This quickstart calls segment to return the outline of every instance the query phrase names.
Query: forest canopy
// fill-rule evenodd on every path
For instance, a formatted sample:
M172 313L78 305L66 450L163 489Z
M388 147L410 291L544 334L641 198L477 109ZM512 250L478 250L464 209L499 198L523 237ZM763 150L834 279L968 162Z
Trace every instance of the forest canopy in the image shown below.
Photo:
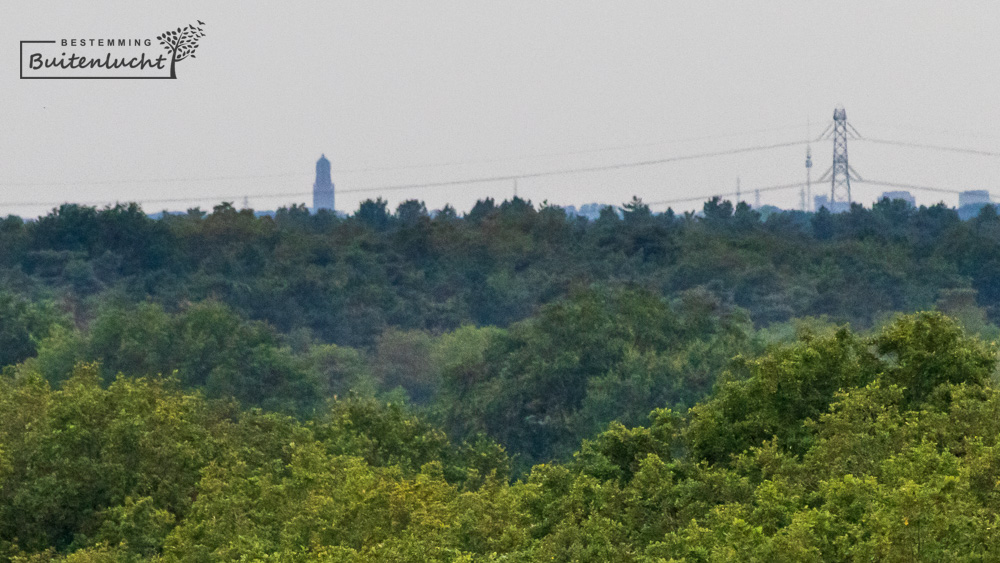
M135 204L104 208L64 205L38 220L0 219L0 559L14 561L883 561L996 560L1000 511L1000 414L996 341L1000 334L1000 219L990 206L966 222L944 206L914 208L891 200L840 214L758 211L714 199L698 214L655 213L637 199L592 220L517 199L480 202L461 218L451 207L430 215L420 201L403 202L393 213L384 200L367 201L346 218L293 206L266 217L225 205L152 220Z

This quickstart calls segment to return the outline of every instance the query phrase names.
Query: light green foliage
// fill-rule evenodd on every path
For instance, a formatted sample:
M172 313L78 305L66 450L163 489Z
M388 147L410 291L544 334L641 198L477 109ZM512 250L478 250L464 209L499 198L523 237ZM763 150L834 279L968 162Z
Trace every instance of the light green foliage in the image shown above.
M502 447L481 436L469 441L456 448L442 431L409 412L399 403L382 403L376 399L353 398L332 402L324 413L313 420L310 427L329 453L362 457L369 465L380 467L393 467L411 476L428 463L437 462L442 464L442 474L451 482L472 486L480 482L482 478L502 478L509 473L509 461Z
M835 561L877 560L896 561L989 560L996 537L996 511L993 494L999 474L994 459L996 399L989 377L996 364L996 353L977 340L965 337L953 322L932 313L899 318L870 341L875 369L868 372L869 382L846 383L832 396L829 408L801 421L804 437L792 432L775 432L775 440L750 449L730 461L730 467L747 478L754 495L705 507L705 514L647 549L652 555L700 560ZM722 465L700 466L703 482ZM733 422L762 418L752 409ZM826 347L830 344L814 340L797 348ZM801 456L782 453L789 444L796 444Z
M730 455L739 453L775 436L779 437L782 445L800 453L808 446L809 435L802 424L806 419L815 418L825 411L838 390L862 384L873 379L877 372L877 365L864 342L844 329L832 335L815 337L808 335L798 343L772 349L771 353L756 359L743 360L724 376L714 397L691 410L687 437L694 456L714 462L725 462Z
M675 431L679 423L679 417L668 409L658 409L650 414L650 427L627 428L620 423L615 422L605 431L592 440L584 440L579 451L575 455L577 464L581 471L603 480L617 480L624 484L630 482L643 464L653 458L662 463L670 461Z
M911 402L923 402L937 386L947 383L957 384L966 383L981 385L991 376L996 365L996 348L965 337L962 329L952 320L939 314L922 313L918 315L902 317L879 334L873 341L878 353L888 357L889 364L880 378L886 382L904 387L906 399Z
M17 380L0 382L0 399L5 414L0 434L5 469L0 487L0 533L6 542L16 541L19 547L31 550L85 546L98 537L120 540L131 538L147 551L174 516L185 513L200 469L212 454L208 443L213 414L201 399L176 394L161 381L120 379L103 389L95 366L81 365L59 391L52 391L40 377L27 375Z
M254 410L240 412L228 403L211 404L198 395L177 391L175 382L144 378L119 378L104 388L96 365L80 365L58 391L51 389L39 375L23 374L16 380L0 378L0 458L0 557L26 561L238 560L242 558L266 560L451 560L465 549L512 550L527 542L516 495L504 480L506 459L501 449L484 442L454 448L439 431L397 408L359 399L334 404L317 422L306 425L286 416Z

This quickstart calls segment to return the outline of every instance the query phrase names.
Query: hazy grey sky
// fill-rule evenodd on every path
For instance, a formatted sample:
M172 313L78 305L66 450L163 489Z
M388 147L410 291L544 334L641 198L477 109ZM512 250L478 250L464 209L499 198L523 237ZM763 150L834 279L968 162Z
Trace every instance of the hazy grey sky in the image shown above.
M99 202L221 196L262 209L311 200L308 195L258 196L310 192L314 162L324 152L331 161L338 190L611 164L805 139L809 120L813 136L827 124L837 103L845 105L850 122L868 136L1000 151L1000 2L749 2L675 1L640 2L316 1L312 2L3 0L0 9L0 214L38 215L60 201ZM804 180L804 146L752 154L520 181L519 194L534 201L577 205L588 202L621 203L635 195L652 202L732 190L738 175L750 201L753 188ZM149 36L199 20L207 22L197 58L178 63L178 80L18 80L19 40ZM962 155L857 142L850 146L851 163L864 177L960 189L993 189L1000 181L1000 158ZM385 192L390 204L416 197L434 209L448 202L466 211L478 197L510 197L512 181ZM829 167L831 146L826 142L813 144L815 176ZM213 206L211 201L144 203L146 211ZM337 193L337 208L353 212L360 200L378 193ZM764 195L764 203L797 206L798 190ZM855 198L868 202L884 189L855 185ZM955 197L915 192L920 203L955 202ZM469 164L384 171L366 170L449 162L473 162ZM247 179L205 180L219 177L254 176Z

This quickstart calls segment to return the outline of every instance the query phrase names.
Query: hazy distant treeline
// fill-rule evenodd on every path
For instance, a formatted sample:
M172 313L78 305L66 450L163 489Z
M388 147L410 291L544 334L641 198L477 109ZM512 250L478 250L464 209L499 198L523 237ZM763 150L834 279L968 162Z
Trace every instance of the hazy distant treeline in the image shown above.
M265 321L286 334L303 328L323 341L370 348L388 327L436 331L452 330L466 324L506 327L577 288L597 283L634 284L671 299L683 291L700 287L724 304L746 310L755 326L766 326L799 317L825 315L831 320L868 328L887 312L933 308L942 299L980 307L993 322L1000 316L1000 222L991 206L971 221L960 221L955 211L942 206L914 209L897 200L840 214L777 212L762 220L756 210L716 200L706 203L702 216L653 213L638 200L625 205L620 216L609 207L597 220L566 216L559 207L535 206L518 198L498 204L484 199L462 218L448 207L431 219L420 201L404 201L393 213L382 200L365 202L345 220L328 213L309 214L304 207L281 208L273 219L222 204L209 215L196 210L154 221L133 205L103 209L66 205L31 223L11 216L0 222L0 278L10 292L71 302L79 319L92 318L101 303L111 299L160 302L168 311L208 298L225 303L245 317Z

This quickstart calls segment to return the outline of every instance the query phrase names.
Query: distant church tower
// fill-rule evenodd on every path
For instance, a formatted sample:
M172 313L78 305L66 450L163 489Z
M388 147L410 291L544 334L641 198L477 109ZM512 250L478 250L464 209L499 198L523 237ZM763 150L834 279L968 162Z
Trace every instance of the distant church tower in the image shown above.
M316 162L316 178L313 190L313 213L317 212L321 209L325 209L332 212L335 208L334 203L334 185L331 179L331 170L329 160L325 158L325 154Z

